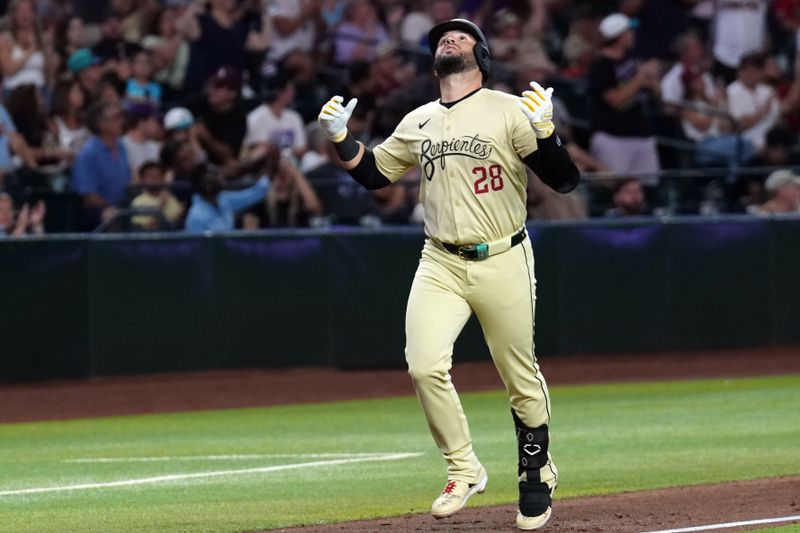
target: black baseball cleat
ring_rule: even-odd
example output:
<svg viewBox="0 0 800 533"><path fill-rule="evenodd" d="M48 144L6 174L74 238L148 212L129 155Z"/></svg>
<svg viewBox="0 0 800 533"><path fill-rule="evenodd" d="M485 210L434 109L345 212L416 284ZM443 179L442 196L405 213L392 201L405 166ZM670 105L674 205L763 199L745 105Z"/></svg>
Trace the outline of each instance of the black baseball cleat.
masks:
<svg viewBox="0 0 800 533"><path fill-rule="evenodd" d="M552 503L551 490L546 483L529 483L526 481L519 481L519 488L520 493L519 508L516 519L516 524L519 529L524 530L534 530L543 527L549 519L552 513Z"/></svg>

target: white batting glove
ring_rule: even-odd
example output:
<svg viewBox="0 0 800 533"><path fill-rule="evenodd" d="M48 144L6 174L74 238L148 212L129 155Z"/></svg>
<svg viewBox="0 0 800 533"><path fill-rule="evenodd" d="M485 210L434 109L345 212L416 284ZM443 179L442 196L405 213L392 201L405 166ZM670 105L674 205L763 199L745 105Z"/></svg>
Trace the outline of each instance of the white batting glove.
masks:
<svg viewBox="0 0 800 533"><path fill-rule="evenodd" d="M553 109L552 98L553 88L543 89L543 87L533 80L530 84L532 90L523 92L519 102L519 106L528 118L538 139L544 139L550 137L553 133L555 128L553 122Z"/></svg>
<svg viewBox="0 0 800 533"><path fill-rule="evenodd" d="M343 101L343 97L337 95L331 98L323 107L318 117L318 121L321 127L333 142L341 142L347 136L347 123L357 103L357 98L350 99L345 108L341 105Z"/></svg>

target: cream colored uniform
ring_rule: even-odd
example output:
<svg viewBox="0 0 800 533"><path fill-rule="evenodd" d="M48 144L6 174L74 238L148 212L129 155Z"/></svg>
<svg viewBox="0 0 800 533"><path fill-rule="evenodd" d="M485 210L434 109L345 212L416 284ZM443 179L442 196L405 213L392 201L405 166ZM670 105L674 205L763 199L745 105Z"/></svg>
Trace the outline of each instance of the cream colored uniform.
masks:
<svg viewBox="0 0 800 533"><path fill-rule="evenodd" d="M518 97L483 88L448 108L435 101L420 107L407 114L390 137L373 150L378 169L391 181L396 181L416 164L422 168L420 199L424 206L426 241L409 296L406 318L406 358L410 374L436 444L448 462L448 478L476 483L480 466L475 455L465 414L450 378L454 342L473 311L478 317L493 359L508 392L512 408L527 426L536 427L549 423L550 405L547 387L534 355L535 276L530 238L509 249L510 237L525 226L527 177L522 159L537 150L537 141L529 121L518 106ZM443 249L441 242L463 245L489 243L489 258L476 261L465 260ZM540 472L541 481L554 487L557 473L550 458Z"/></svg>

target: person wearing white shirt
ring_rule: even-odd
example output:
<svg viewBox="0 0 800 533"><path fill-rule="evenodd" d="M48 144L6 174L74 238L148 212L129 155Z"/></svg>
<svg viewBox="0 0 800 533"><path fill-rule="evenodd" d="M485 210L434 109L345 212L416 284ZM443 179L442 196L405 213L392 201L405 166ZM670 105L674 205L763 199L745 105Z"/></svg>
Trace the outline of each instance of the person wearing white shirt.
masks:
<svg viewBox="0 0 800 533"><path fill-rule="evenodd" d="M273 38L268 54L267 60L268 64L275 64L291 51L297 49L307 52L311 52L316 38L316 25L322 25L321 12L323 5L322 0L273 0L269 8L268 15L272 24Z"/></svg>
<svg viewBox="0 0 800 533"><path fill-rule="evenodd" d="M247 117L247 129L243 145L246 149L252 151L265 148L269 144L275 145L280 149L290 149L298 158L302 156L306 150L306 134L304 125L300 114L289 107L294 99L294 86L291 80L280 73L271 80L265 95L265 103L259 106L249 113Z"/></svg>
<svg viewBox="0 0 800 533"><path fill-rule="evenodd" d="M766 43L767 34L766 27L768 0L717 0L712 22L713 54L715 61L715 73L727 81L731 83L741 59L749 53L762 51Z"/></svg>
<svg viewBox="0 0 800 533"><path fill-rule="evenodd" d="M738 122L741 133L744 138L750 141L757 150L761 150L765 143L766 132L775 125L780 117L780 103L773 89L762 81L763 76L764 58L762 54L749 54L742 58L738 71L738 79L727 87L728 111Z"/></svg>
<svg viewBox="0 0 800 533"><path fill-rule="evenodd" d="M687 68L702 71L702 78L706 96L712 99L715 95L715 88L713 78L703 67L705 63L705 54L702 42L697 34L690 31L680 36L676 41L679 59L661 80L661 98L664 103L677 103L688 99L684 89L683 75Z"/></svg>

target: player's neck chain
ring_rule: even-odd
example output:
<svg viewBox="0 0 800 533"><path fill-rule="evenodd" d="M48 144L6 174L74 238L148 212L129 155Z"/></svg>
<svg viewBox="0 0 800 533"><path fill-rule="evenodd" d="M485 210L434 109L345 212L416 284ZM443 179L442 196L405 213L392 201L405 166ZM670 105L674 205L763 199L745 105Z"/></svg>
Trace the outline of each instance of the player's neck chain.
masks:
<svg viewBox="0 0 800 533"><path fill-rule="evenodd" d="M446 157L458 155L478 160L487 160L494 151L490 141L482 139L476 134L472 136L467 136L434 142L430 139L426 139L421 143L420 163L425 177L430 181L433 177L435 169L435 161L439 161L441 171L446 169Z"/></svg>

